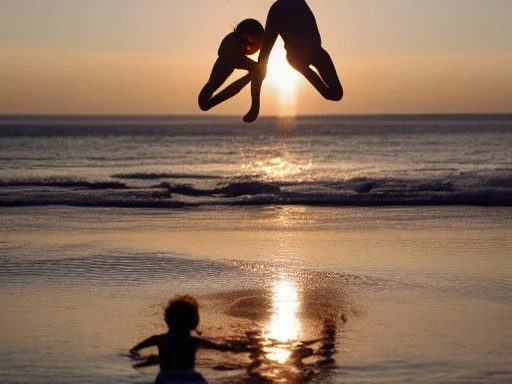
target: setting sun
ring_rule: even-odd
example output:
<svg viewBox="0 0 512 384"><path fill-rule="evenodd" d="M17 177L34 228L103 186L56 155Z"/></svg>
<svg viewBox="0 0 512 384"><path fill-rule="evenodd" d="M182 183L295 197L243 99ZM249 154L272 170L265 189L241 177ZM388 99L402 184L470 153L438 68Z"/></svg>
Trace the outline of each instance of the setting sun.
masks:
<svg viewBox="0 0 512 384"><path fill-rule="evenodd" d="M282 40L278 40L270 56L267 73L267 79L277 93L277 98L279 106L294 106L297 100L299 85L299 73L292 68L287 61L286 54ZM283 112L290 112L288 111L280 111Z"/></svg>

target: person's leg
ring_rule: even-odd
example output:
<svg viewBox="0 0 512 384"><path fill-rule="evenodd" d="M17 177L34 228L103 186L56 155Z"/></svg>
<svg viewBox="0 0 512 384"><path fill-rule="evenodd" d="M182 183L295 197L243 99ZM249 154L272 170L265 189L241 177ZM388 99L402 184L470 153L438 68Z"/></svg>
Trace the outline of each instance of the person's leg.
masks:
<svg viewBox="0 0 512 384"><path fill-rule="evenodd" d="M312 59L311 65L316 68L320 76L327 87L329 91L326 94L325 98L334 101L340 101L343 96L343 89L333 62L330 56L327 51L322 48L318 54L312 56L311 61Z"/></svg>
<svg viewBox="0 0 512 384"><path fill-rule="evenodd" d="M229 85L210 99L207 105L209 110L210 109L227 100L233 97L241 91L245 86L251 82L251 74L249 73Z"/></svg>
<svg viewBox="0 0 512 384"><path fill-rule="evenodd" d="M315 88L325 99L336 101L342 100L343 94L343 90L334 65L329 55L325 50L321 49L319 52L306 58L306 56L296 55L289 53L287 56L288 61L292 67L302 74ZM309 66L311 65L318 70L318 74Z"/></svg>
<svg viewBox="0 0 512 384"><path fill-rule="evenodd" d="M202 110L206 111L231 98L238 94L251 80L251 73L250 73L235 81L214 96L213 94L225 81L231 74L233 72L234 68L230 70L228 65L222 64L222 60L218 59L212 71L212 74L209 81L199 95L199 105ZM236 65L236 69L246 70L250 72L254 69L257 63L244 55Z"/></svg>
<svg viewBox="0 0 512 384"><path fill-rule="evenodd" d="M210 77L208 81L201 91L198 98L198 103L201 110L206 111L214 107L209 103L214 93L226 80L233 72L235 67L222 58L218 58L215 63L212 70Z"/></svg>

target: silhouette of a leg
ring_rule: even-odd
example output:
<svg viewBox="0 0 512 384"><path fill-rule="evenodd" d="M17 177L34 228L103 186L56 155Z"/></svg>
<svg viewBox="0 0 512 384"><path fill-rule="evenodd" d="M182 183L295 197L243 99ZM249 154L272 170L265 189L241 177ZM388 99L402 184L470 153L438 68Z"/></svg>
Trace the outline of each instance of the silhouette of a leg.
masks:
<svg viewBox="0 0 512 384"><path fill-rule="evenodd" d="M212 108L210 104L210 100L216 90L220 88L220 87L233 72L235 68L232 64L225 61L220 58L215 62L210 77L207 83L203 88L200 93L198 99L198 103L201 110L206 111Z"/></svg>
<svg viewBox="0 0 512 384"><path fill-rule="evenodd" d="M201 110L206 111L214 107L239 93L251 80L251 72L256 66L256 62L249 58L244 56L233 66L233 62L220 58L215 63L208 83L204 86L199 95L198 102ZM233 72L235 68L249 71L250 73L233 82L220 92L214 96L213 95Z"/></svg>
<svg viewBox="0 0 512 384"><path fill-rule="evenodd" d="M246 85L250 83L252 75L248 74L235 81L229 85L217 94L210 99L208 103L208 110L214 107L232 97L238 94Z"/></svg>
<svg viewBox="0 0 512 384"><path fill-rule="evenodd" d="M323 49L317 54L313 56L312 59L311 65L317 69L320 76L325 84L330 91L323 95L326 99L334 101L340 101L343 96L343 89L333 62L328 52Z"/></svg>
<svg viewBox="0 0 512 384"><path fill-rule="evenodd" d="M321 51L307 59L297 55L289 54L287 56L288 61L292 67L302 74L326 100L338 101L342 99L343 95L343 89L342 87L332 60L327 52L322 49ZM318 70L318 75L314 70L310 68L310 64Z"/></svg>

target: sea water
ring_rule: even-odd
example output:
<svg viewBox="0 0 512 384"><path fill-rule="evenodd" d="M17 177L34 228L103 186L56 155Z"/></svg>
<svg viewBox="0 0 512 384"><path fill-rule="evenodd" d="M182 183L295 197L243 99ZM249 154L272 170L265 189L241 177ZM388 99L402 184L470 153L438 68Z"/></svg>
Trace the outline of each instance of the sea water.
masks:
<svg viewBox="0 0 512 384"><path fill-rule="evenodd" d="M488 116L365 116L343 117L261 118L257 124L241 125L238 118L222 117L5 117L0 120L1 186L0 204L4 206L48 205L64 204L69 205L143 207L251 204L286 204L348 206L449 204L510 205L511 169L512 117L508 115Z"/></svg>
<svg viewBox="0 0 512 384"><path fill-rule="evenodd" d="M0 119L0 292L1 376L4 383L151 383L157 368L134 370L125 352L137 342L165 329L161 314L167 299L176 293L192 293L201 303L201 332L217 342L241 342L254 348L250 355L200 351L196 367L213 383L292 382L341 383L408 382L435 383L509 383L512 379L512 210L512 116L490 116L345 116L260 119L257 124L243 125L233 117L99 117L7 116Z"/></svg>

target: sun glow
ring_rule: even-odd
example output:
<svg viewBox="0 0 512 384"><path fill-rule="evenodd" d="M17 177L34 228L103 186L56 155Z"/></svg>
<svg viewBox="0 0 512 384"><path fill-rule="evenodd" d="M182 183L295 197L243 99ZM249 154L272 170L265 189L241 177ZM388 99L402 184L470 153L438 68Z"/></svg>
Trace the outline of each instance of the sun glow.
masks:
<svg viewBox="0 0 512 384"><path fill-rule="evenodd" d="M299 73L292 68L287 61L283 42L279 38L269 58L267 73L267 78L269 82L276 91L278 107L278 115L296 115L295 106L297 101L299 86Z"/></svg>

